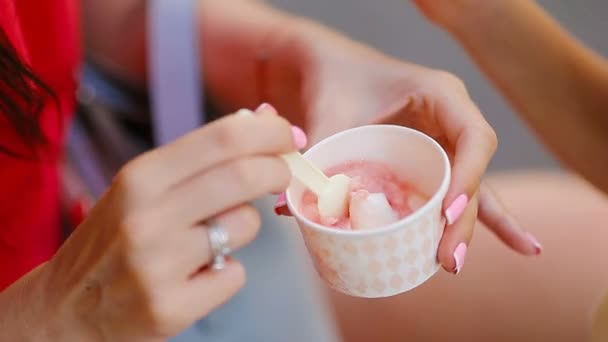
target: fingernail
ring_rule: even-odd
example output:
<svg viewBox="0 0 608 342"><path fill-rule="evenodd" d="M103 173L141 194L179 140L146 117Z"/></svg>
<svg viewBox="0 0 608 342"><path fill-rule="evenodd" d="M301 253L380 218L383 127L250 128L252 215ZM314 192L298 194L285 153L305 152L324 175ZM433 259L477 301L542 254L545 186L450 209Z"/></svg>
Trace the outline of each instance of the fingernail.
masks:
<svg viewBox="0 0 608 342"><path fill-rule="evenodd" d="M259 105L255 111L256 114L260 114L264 113L269 114L278 115L278 111L271 105L267 103L261 103L263 104Z"/></svg>
<svg viewBox="0 0 608 342"><path fill-rule="evenodd" d="M465 259L468 248L466 244L462 241L456 248L453 254L454 261L456 266L455 267L454 274L459 274L464 264Z"/></svg>
<svg viewBox="0 0 608 342"><path fill-rule="evenodd" d="M292 126L291 128L294 142L297 148L300 149L304 148L307 144L307 137L305 132L300 128L296 126Z"/></svg>
<svg viewBox="0 0 608 342"><path fill-rule="evenodd" d="M444 215L447 221L448 226L454 224L462 214L468 203L468 198L466 194L461 194L455 199L449 207L445 210Z"/></svg>
<svg viewBox="0 0 608 342"><path fill-rule="evenodd" d="M289 215L289 210L287 206L286 200L286 196L285 192L284 192L279 195L275 204L274 207L275 214L281 216L285 216Z"/></svg>
<svg viewBox="0 0 608 342"><path fill-rule="evenodd" d="M526 235L530 242L534 245L536 253L536 255L538 255L542 253L543 247L534 235L528 232Z"/></svg>

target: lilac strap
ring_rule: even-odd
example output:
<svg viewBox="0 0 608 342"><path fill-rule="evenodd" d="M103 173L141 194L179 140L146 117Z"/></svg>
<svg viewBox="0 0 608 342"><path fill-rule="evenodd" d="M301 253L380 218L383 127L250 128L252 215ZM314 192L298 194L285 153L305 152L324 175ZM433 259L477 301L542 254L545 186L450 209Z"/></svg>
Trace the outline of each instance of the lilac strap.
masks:
<svg viewBox="0 0 608 342"><path fill-rule="evenodd" d="M204 122L201 73L201 64L198 17L198 0L153 0L148 2L149 78L149 85L155 141L158 146L168 143L199 126Z"/></svg>
<svg viewBox="0 0 608 342"><path fill-rule="evenodd" d="M198 0L150 0L148 4L149 85L155 141L156 145L165 144L198 127L204 120L198 32ZM96 198L104 192L117 165L110 164L108 158L96 150L94 138L77 119L72 128L68 153L73 167L83 183L81 192L85 192ZM119 92L106 82L97 78L93 70L87 69L85 78L103 100L128 111L133 107L125 107ZM116 139L115 129L97 126L93 128L99 135L109 139ZM142 148L126 133L123 140L113 142L125 145L124 149L129 150ZM99 120L112 121L110 117L98 117ZM92 115L108 115L108 113L95 113Z"/></svg>

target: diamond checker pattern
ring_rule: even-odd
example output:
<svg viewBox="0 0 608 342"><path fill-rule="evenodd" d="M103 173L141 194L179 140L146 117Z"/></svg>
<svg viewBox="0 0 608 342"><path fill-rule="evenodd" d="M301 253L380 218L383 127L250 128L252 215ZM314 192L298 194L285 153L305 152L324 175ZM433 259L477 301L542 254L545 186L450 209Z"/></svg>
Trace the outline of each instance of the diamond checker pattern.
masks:
<svg viewBox="0 0 608 342"><path fill-rule="evenodd" d="M301 226L301 231L316 268L321 277L334 289L354 296L371 298L392 296L415 288L435 274L439 268L436 258L437 248L444 224L438 207L431 217L425 217L395 231L364 236L345 234L333 234Z"/></svg>

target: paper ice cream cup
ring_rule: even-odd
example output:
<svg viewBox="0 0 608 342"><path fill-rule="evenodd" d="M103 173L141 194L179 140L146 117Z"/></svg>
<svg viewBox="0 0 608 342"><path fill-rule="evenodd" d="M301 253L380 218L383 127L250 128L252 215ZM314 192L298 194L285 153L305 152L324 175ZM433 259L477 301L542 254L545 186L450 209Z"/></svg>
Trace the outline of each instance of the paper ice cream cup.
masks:
<svg viewBox="0 0 608 342"><path fill-rule="evenodd" d="M372 298L393 296L410 290L425 282L438 271L437 250L445 223L442 214L442 202L447 192L450 179L450 164L447 154L437 142L421 132L401 126L385 125L371 125L346 130L323 140L304 153L304 157L323 170L346 162L364 160L381 162L390 166L394 172L429 200L410 215L390 225L368 230L344 230L322 226L305 217L300 210L302 198L305 188L297 181L293 181L287 191L287 205L296 219L309 253L320 276L331 288L352 296Z"/></svg>

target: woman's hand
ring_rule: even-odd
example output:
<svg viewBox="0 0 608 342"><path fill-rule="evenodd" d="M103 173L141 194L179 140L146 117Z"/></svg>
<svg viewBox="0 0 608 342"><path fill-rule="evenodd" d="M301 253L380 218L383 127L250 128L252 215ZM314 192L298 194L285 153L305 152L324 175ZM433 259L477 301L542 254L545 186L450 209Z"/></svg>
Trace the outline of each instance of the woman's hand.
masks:
<svg viewBox="0 0 608 342"><path fill-rule="evenodd" d="M450 156L452 164L452 176L450 188L443 204L444 214L447 224L438 252L439 261L447 271L456 273L462 268L468 245L472 237L474 225L478 217L515 251L530 255L540 253L540 245L531 235L522 231L490 192L481 187L482 178L497 147L496 135L469 96L463 82L452 74L398 61L306 22L300 36L311 36L299 45L305 68L300 74L301 81L297 87L291 90L298 93L294 98L301 98L303 105L299 107L282 103L280 99L288 99L290 89L286 87L273 91L284 95L278 97L278 110L289 117L301 115L306 119L302 124L306 127L313 141L347 128L370 123L391 123L407 126L424 132L437 140Z"/></svg>
<svg viewBox="0 0 608 342"><path fill-rule="evenodd" d="M211 221L225 228L229 235L231 250L239 249L253 240L260 226L260 217L248 202L269 193L284 191L290 180L290 170L278 155L296 149L290 123L277 116L261 114L255 117L229 116L191 133L171 144L151 151L128 163L118 174L111 187L54 258L43 267L44 276L35 280L44 282L40 292L33 300L41 300L53 315L43 318L25 317L32 325L47 324L46 340L77 341L163 341L185 329L233 296L245 283L245 273L239 261L229 259L224 270L215 271L207 267L212 260L207 229Z"/></svg>

